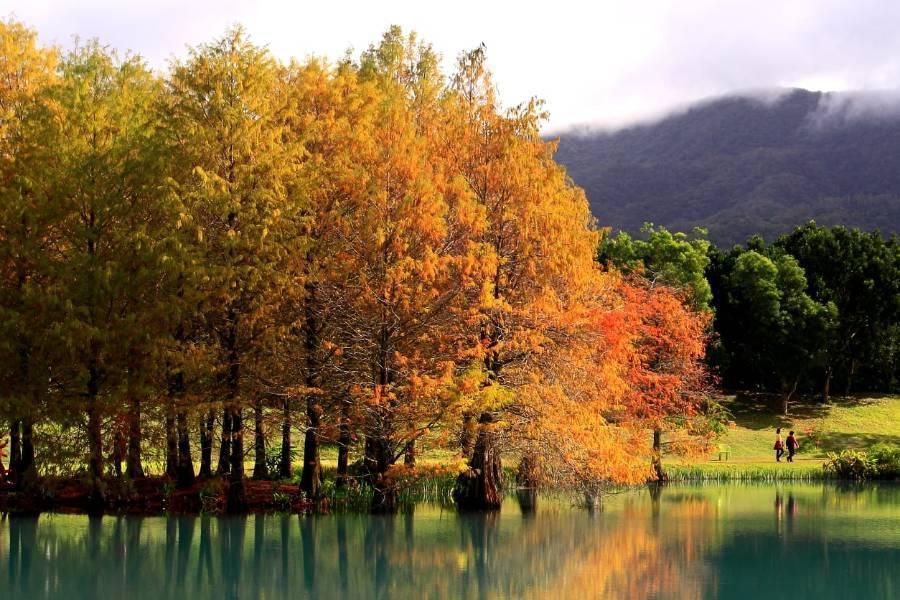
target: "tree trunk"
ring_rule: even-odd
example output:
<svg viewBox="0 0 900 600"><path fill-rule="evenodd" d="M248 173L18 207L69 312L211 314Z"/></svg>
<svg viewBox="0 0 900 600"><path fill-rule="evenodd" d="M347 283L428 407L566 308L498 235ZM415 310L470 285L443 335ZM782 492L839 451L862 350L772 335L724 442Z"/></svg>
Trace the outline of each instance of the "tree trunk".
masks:
<svg viewBox="0 0 900 600"><path fill-rule="evenodd" d="M652 465L657 481L662 482L667 480L667 476L663 468L662 461L662 451L661 440L662 432L660 428L655 428L653 431Z"/></svg>
<svg viewBox="0 0 900 600"><path fill-rule="evenodd" d="M200 435L201 461L199 473L199 477L203 479L211 477L212 473L211 465L212 461L212 449L215 419L215 410L209 410L207 414L201 417L200 422Z"/></svg>
<svg viewBox="0 0 900 600"><path fill-rule="evenodd" d="M231 456L232 424L232 419L230 410L227 406L223 411L221 439L218 463L216 471L216 475L225 475L229 473Z"/></svg>
<svg viewBox="0 0 900 600"><path fill-rule="evenodd" d="M246 492L244 482L243 419L241 408L232 408L231 420L232 426L231 445L230 478L226 507L229 513L241 513L246 512L247 505Z"/></svg>
<svg viewBox="0 0 900 600"><path fill-rule="evenodd" d="M135 393L132 393L129 406L127 451L126 458L126 465L128 477L132 479L143 478L145 475L142 467L141 458L141 442L142 438L141 415L141 404L139 396Z"/></svg>
<svg viewBox="0 0 900 600"><path fill-rule="evenodd" d="M784 384L785 392L782 398L782 415L788 415L789 411L789 403L799 384L799 375L790 384Z"/></svg>
<svg viewBox="0 0 900 600"><path fill-rule="evenodd" d="M87 427L88 433L89 459L90 490L88 496L89 511L93 513L101 512L105 504L105 500L101 485L101 479L103 471L102 462L102 448L101 423L99 411L95 404L91 403L88 409L88 423Z"/></svg>
<svg viewBox="0 0 900 600"><path fill-rule="evenodd" d="M373 435L367 434L364 441L363 469L366 477L369 481L373 481L378 471L378 459L377 457L378 453L376 441Z"/></svg>
<svg viewBox="0 0 900 600"><path fill-rule="evenodd" d="M404 454L404 465L408 467L415 467L416 463L416 440L414 439L407 444Z"/></svg>
<svg viewBox="0 0 900 600"><path fill-rule="evenodd" d="M244 431L242 409L240 405L240 383L241 379L240 362L236 344L237 336L237 317L232 314L231 325L228 339L229 343L228 400L226 411L230 411L231 419L229 475L230 482L226 502L226 510L231 513L245 513L247 506L246 491L244 481L244 454L243 437Z"/></svg>
<svg viewBox="0 0 900 600"><path fill-rule="evenodd" d="M372 442L376 471L373 480L373 492L372 503L370 508L371 512L378 514L395 514L398 509L398 492L395 481L386 474L394 462L389 441L385 439L377 439Z"/></svg>
<svg viewBox="0 0 900 600"><path fill-rule="evenodd" d="M21 419L11 419L10 428L9 469L17 485L21 488L21 477L23 469L22 429L23 423ZM30 389L29 383L30 375L30 352L28 342L20 341L18 350L19 360L19 377L22 391ZM17 407L16 412L27 414L36 408L33 402L25 407ZM20 273L19 282L19 291L21 292L26 282L26 278Z"/></svg>
<svg viewBox="0 0 900 600"><path fill-rule="evenodd" d="M22 459L21 436L21 420L17 419L13 419L10 423L10 438L9 467L10 471L17 477L21 474Z"/></svg>
<svg viewBox="0 0 900 600"><path fill-rule="evenodd" d="M856 372L857 362L855 358L851 359L848 371L846 383L845 393L846 397L850 395L852 387L852 379Z"/></svg>
<svg viewBox="0 0 900 600"><path fill-rule="evenodd" d="M319 442L322 409L320 404L321 400L321 365L319 361L319 327L316 313L317 291L315 284L309 282L306 286L306 303L304 328L305 336L304 347L306 355L306 428L304 439L303 471L301 477L300 488L309 499L318 497L321 484L321 472Z"/></svg>
<svg viewBox="0 0 900 600"><path fill-rule="evenodd" d="M320 409L313 395L309 394L307 398L307 427L304 437L304 462L301 478L300 489L310 498L317 498L321 483L321 472L319 450L318 432L320 427Z"/></svg>
<svg viewBox="0 0 900 600"><path fill-rule="evenodd" d="M266 443L264 421L263 407L261 399L257 399L254 404L254 464L253 479L260 480L268 479L268 470L266 462Z"/></svg>
<svg viewBox="0 0 900 600"><path fill-rule="evenodd" d="M598 512L602 509L602 496L599 490L592 489L584 491L584 505L591 514Z"/></svg>
<svg viewBox="0 0 900 600"><path fill-rule="evenodd" d="M521 488L516 491L516 495L520 510L523 516L531 516L536 513L537 505L537 497L538 493L536 489L530 488Z"/></svg>
<svg viewBox="0 0 900 600"><path fill-rule="evenodd" d="M518 488L523 489L534 490L538 488L539 484L539 463L535 454L529 452L524 454L519 464L516 474L516 481Z"/></svg>
<svg viewBox="0 0 900 600"><path fill-rule="evenodd" d="M165 475L173 479L177 478L178 451L177 440L177 435L175 423L175 416L174 399L170 397L166 408L165 423L166 455L165 453Z"/></svg>
<svg viewBox="0 0 900 600"><path fill-rule="evenodd" d="M114 474L116 478L120 478L124 475L122 463L126 456L127 450L127 439L125 429L126 425L121 419L117 419L114 429L113 450L112 455Z"/></svg>
<svg viewBox="0 0 900 600"><path fill-rule="evenodd" d="M190 487L195 481L194 467L192 458L187 414L184 408L179 408L176 418L177 437L178 447L178 463L176 477L176 485L180 488Z"/></svg>
<svg viewBox="0 0 900 600"><path fill-rule="evenodd" d="M496 445L496 435L494 431L495 416L489 412L484 412L479 419L478 433L468 471L460 474L455 485L453 496L460 510L492 510L499 509L502 502L502 469L501 460Z"/></svg>
<svg viewBox="0 0 900 600"><path fill-rule="evenodd" d="M827 404L830 400L830 386L833 372L832 367L828 366L825 371L825 376L823 388L823 395L822 399L823 403Z"/></svg>
<svg viewBox="0 0 900 600"><path fill-rule="evenodd" d="M167 475L175 479L177 487L182 488L190 486L195 481L186 413L183 404L183 396L185 389L185 381L184 372L179 369L170 373L169 382L169 404L166 422L167 448ZM173 463L170 471L169 467L169 452ZM182 337L180 329L175 338L179 339Z"/></svg>
<svg viewBox="0 0 900 600"><path fill-rule="evenodd" d="M474 416L468 412L464 412L460 436L460 445L462 456L467 457L471 456L474 451L474 448L476 436L475 430L476 426Z"/></svg>
<svg viewBox="0 0 900 600"><path fill-rule="evenodd" d="M103 468L101 417L98 403L100 375L95 363L91 361L87 386L88 398L87 416L88 420L87 427L89 458L89 473L91 480L88 503L90 513L102 512L105 502L101 484Z"/></svg>
<svg viewBox="0 0 900 600"><path fill-rule="evenodd" d="M530 516L536 514L537 502L537 493L540 482L540 473L539 460L535 453L530 452L526 452L522 457L516 472L516 479L517 489L516 494L522 516Z"/></svg>
<svg viewBox="0 0 900 600"><path fill-rule="evenodd" d="M341 420L339 426L338 453L337 470L336 485L341 486L345 485L348 477L349 457L349 452L351 441L351 437L349 417L349 402L345 400L342 404L341 411Z"/></svg>
<svg viewBox="0 0 900 600"><path fill-rule="evenodd" d="M22 419L22 454L19 458L19 468L22 473L26 473L30 469L34 468L34 422L30 418Z"/></svg>
<svg viewBox="0 0 900 600"><path fill-rule="evenodd" d="M35 459L35 452L33 442L33 422L30 417L22 420L22 428L21 451L18 479L23 485L36 479L37 475Z"/></svg>
<svg viewBox="0 0 900 600"><path fill-rule="evenodd" d="M283 479L289 479L292 475L292 470L291 419L291 401L289 396L285 396L282 406L282 434L281 449L279 465L279 476Z"/></svg>

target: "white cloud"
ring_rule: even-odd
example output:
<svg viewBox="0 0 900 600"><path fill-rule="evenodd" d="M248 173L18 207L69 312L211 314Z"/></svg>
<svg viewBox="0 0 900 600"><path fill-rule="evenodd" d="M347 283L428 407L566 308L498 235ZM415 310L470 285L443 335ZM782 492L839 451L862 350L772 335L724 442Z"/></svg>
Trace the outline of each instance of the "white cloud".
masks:
<svg viewBox="0 0 900 600"><path fill-rule="evenodd" d="M185 46L211 40L237 21L244 24L257 42L266 44L281 58L314 54L338 58L349 46L359 50L374 42L391 23L416 30L442 53L449 64L457 53L485 41L502 98L511 105L535 95L546 99L551 115L550 129L577 123L615 125L659 114L693 100L737 90L797 86L855 89L896 88L900 82L899 4L877 0L646 0L642 2L557 0L553 2L469 0L430 2L424 0L319 2L302 1L166 0L139 2L123 0L4 0L0 13L10 13L38 29L43 41L67 44L72 34L98 38L114 47L138 51L160 69L171 55L183 55Z"/></svg>

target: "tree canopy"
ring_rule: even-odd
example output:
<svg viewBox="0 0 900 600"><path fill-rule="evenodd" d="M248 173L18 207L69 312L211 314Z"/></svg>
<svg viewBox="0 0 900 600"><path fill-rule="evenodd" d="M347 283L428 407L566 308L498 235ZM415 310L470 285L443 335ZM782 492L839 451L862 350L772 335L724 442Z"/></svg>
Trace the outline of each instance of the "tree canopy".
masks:
<svg viewBox="0 0 900 600"><path fill-rule="evenodd" d="M301 492L315 499L321 490L320 445L339 446L338 485L357 477L373 488L373 510L395 511L397 462L414 465L417 444L443 444L469 461L456 484L461 507L497 506L503 455L517 454L557 482L591 489L653 477L649 429L691 428L672 416L694 417L703 410L708 289L697 276L705 264L705 242L658 230L633 250L647 269L607 270L595 261L600 236L583 193L554 160L555 146L539 136L545 112L537 99L506 109L497 100L483 46L460 55L453 73L446 74L430 45L394 26L357 58L280 62L238 27L174 60L166 73L153 73L136 55L119 56L95 40L66 51L40 48L26 26L0 22L0 192L0 314L4 417L9 423L14 477L22 485L36 473L86 471L94 507L102 509L108 477L138 478L159 471L183 488L200 478L222 476L229 511L246 509L244 459L253 454L253 478L291 476L295 434L303 435ZM281 429L280 447L273 453L272 426Z"/></svg>

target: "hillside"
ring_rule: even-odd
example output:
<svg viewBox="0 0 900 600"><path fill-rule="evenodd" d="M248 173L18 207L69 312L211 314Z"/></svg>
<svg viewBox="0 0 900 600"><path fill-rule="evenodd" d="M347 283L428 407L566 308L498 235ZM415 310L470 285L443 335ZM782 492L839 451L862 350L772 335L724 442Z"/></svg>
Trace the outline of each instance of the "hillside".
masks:
<svg viewBox="0 0 900 600"><path fill-rule="evenodd" d="M841 224L892 233L900 231L900 97L883 94L826 93L792 90L774 99L765 100L749 96L731 96L703 103L657 122L612 132L562 132L557 159L566 166L572 179L585 190L600 224L636 232L646 220L682 231L702 224L716 243L740 242L757 232L770 239L811 218L824 225Z"/></svg>
<svg viewBox="0 0 900 600"><path fill-rule="evenodd" d="M797 460L821 462L828 453L844 450L867 450L878 444L897 445L900 441L900 398L888 396L870 398L861 396L837 398L829 404L796 403L792 408L790 416L782 415L772 408L778 401L766 403L764 399L752 397L727 398L723 404L733 413L735 427L727 429L719 441L731 450L730 463L762 463L775 462L772 448L776 427L782 427L785 434L790 430L795 430L803 446ZM718 460L717 452L712 452L712 459Z"/></svg>

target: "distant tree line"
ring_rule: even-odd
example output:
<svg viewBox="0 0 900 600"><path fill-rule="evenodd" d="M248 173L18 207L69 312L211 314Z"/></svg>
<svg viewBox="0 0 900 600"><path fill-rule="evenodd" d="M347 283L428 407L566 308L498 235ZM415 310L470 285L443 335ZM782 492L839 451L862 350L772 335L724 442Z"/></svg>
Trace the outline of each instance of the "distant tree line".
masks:
<svg viewBox="0 0 900 600"><path fill-rule="evenodd" d="M827 402L832 393L871 392L894 392L900 389L900 241L895 237L838 226L828 228L811 222L767 245L761 237L753 237L744 245L726 249L715 248L705 238L702 230L689 235L646 226L644 239L634 239L623 233L600 242L599 260L629 271L639 270L656 280L690 289L696 309L713 311L714 334L710 339L708 362L725 388L763 391L781 394L785 411L793 395L804 392Z"/></svg>

